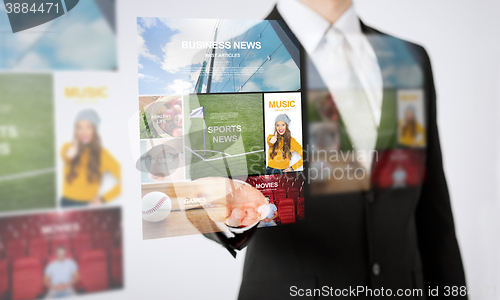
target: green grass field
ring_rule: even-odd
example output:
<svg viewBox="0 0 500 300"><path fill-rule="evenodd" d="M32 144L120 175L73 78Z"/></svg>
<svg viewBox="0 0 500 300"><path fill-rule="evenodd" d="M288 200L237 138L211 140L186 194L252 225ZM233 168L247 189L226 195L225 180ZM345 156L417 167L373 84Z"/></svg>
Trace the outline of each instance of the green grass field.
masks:
<svg viewBox="0 0 500 300"><path fill-rule="evenodd" d="M0 76L0 144L8 144L10 154L0 153L0 211L8 211L47 208L55 208L56 194L55 172L50 170L55 168L55 141L54 124L53 87L51 75L4 74ZM45 170L43 174L29 176L29 172ZM6 180L6 176L21 175L17 178Z"/></svg>
<svg viewBox="0 0 500 300"><path fill-rule="evenodd" d="M222 95L193 95L184 97L184 118L186 135L185 140L186 146L193 150L204 150L203 127L203 120L196 118L190 119L189 115L192 110L201 106L205 106L205 119L207 130L205 131L206 149L223 152L233 155L264 149L263 104L261 94L226 94ZM241 156L215 160L206 162L186 149L187 177L193 179L214 176L241 176L253 174L263 174L265 170L265 152L259 152ZM235 131L220 133L209 133L208 127L241 125L241 132ZM207 152L206 159L222 158L222 154ZM203 156L203 151L196 151L199 155ZM232 141L225 140L234 137Z"/></svg>
<svg viewBox="0 0 500 300"><path fill-rule="evenodd" d="M376 148L378 150L382 150L396 148L398 143L397 138L397 129L398 125L397 116L396 90L392 89L385 89L384 92L384 97L382 107L382 114L380 124L378 131L378 136Z"/></svg>

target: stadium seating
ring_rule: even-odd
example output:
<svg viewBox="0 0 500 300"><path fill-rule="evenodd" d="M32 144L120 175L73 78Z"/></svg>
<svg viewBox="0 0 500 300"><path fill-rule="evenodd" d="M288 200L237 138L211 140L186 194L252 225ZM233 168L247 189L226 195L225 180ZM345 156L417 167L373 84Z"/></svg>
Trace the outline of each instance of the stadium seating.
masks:
<svg viewBox="0 0 500 300"><path fill-rule="evenodd" d="M305 217L304 199L304 197L299 197L297 205L297 215L299 219L303 220Z"/></svg>
<svg viewBox="0 0 500 300"><path fill-rule="evenodd" d="M296 206L297 202L298 204L299 193L299 189L296 187L289 187L287 191L287 198L292 198Z"/></svg>
<svg viewBox="0 0 500 300"><path fill-rule="evenodd" d="M23 240L17 239L16 240L12 240L7 243L6 248L6 260L9 264L15 261L16 259L24 257L26 253L25 250L25 244Z"/></svg>
<svg viewBox="0 0 500 300"><path fill-rule="evenodd" d="M82 287L85 292L91 292L100 291L108 289L109 285L109 279L107 265L108 265L106 252L102 250L92 250L82 253L80 261L80 269L81 283Z"/></svg>
<svg viewBox="0 0 500 300"><path fill-rule="evenodd" d="M83 267L84 276L86 285L79 281L76 286L77 291L94 291L108 289L111 281L114 286L123 286L123 274L121 262L121 250L111 250L116 246L121 245L121 239L120 210L116 209L58 212L25 215L0 218L0 299L36 299L43 295L45 291L43 283L43 270L47 263L56 259L56 252L57 246L61 245L66 248L66 257L77 260L81 272ZM102 250L98 251L97 257L87 257L82 265L79 258L85 253L93 252L94 241ZM71 223L73 226L64 226Z"/></svg>
<svg viewBox="0 0 500 300"><path fill-rule="evenodd" d="M99 249L103 250L108 254L110 254L110 252L114 245L114 239L113 234L109 231L99 231L101 232L97 232L94 236L94 241L95 249Z"/></svg>
<svg viewBox="0 0 500 300"><path fill-rule="evenodd" d="M3 299L9 289L9 277L7 265L5 261L4 260L0 260L0 299Z"/></svg>
<svg viewBox="0 0 500 300"><path fill-rule="evenodd" d="M280 200L280 202L278 208L278 213L280 218L281 224L286 224L295 223L296 219L295 218L295 205L293 199L287 198Z"/></svg>
<svg viewBox="0 0 500 300"><path fill-rule="evenodd" d="M407 169L407 176L408 174L407 181L408 185L414 186L418 185L420 181L423 174L420 173L422 173L419 169L418 167L412 166L408 166Z"/></svg>
<svg viewBox="0 0 500 300"><path fill-rule="evenodd" d="M112 250L111 261L111 276L112 282L114 286L121 286L123 283L123 270L122 253L122 249L120 248L115 248Z"/></svg>
<svg viewBox="0 0 500 300"><path fill-rule="evenodd" d="M82 253L86 252L84 251L92 250L93 246L93 243L91 235L87 233L78 233L72 240L73 244L72 244L74 256L78 259L80 259Z"/></svg>
<svg viewBox="0 0 500 300"><path fill-rule="evenodd" d="M281 199L287 198L286 195L286 190L283 188L276 188L274 192L274 198L278 203L282 200Z"/></svg>
<svg viewBox="0 0 500 300"><path fill-rule="evenodd" d="M30 241L29 246L29 256L32 257L37 257L40 261L41 265L45 263L49 255L48 243L46 239L42 238L35 238Z"/></svg>
<svg viewBox="0 0 500 300"><path fill-rule="evenodd" d="M12 300L27 300L36 299L43 292L42 267L37 257L26 257L24 258L20 258L15 261L12 272Z"/></svg>
<svg viewBox="0 0 500 300"><path fill-rule="evenodd" d="M0 259L4 258L5 249L5 245L2 243L1 238L0 236Z"/></svg>

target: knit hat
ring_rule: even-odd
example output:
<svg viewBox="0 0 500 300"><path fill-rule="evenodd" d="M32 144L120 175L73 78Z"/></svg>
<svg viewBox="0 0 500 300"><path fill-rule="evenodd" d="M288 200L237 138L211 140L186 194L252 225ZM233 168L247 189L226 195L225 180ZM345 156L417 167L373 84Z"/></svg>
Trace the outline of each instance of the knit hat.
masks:
<svg viewBox="0 0 500 300"><path fill-rule="evenodd" d="M91 122L94 126L97 129L101 121L99 116L95 110L93 109L83 109L85 110L81 110L77 115L75 119L75 124L79 122L80 121L85 120Z"/></svg>
<svg viewBox="0 0 500 300"><path fill-rule="evenodd" d="M287 114L281 114L277 116L275 120L275 125L278 121L282 121L286 123L288 127L289 127L291 120L288 116Z"/></svg>

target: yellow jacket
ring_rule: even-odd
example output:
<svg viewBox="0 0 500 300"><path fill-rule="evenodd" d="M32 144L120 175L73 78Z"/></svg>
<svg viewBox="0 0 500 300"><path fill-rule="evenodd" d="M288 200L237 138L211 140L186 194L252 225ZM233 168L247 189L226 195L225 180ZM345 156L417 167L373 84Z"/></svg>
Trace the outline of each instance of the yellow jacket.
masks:
<svg viewBox="0 0 500 300"><path fill-rule="evenodd" d="M406 132L403 132L403 127L404 123L400 120L399 129L400 127L399 138L399 143L404 146L412 147L419 146L424 146L426 142L425 134L425 130L423 126L419 123L417 121L416 126L416 135L412 135L410 131L406 129Z"/></svg>
<svg viewBox="0 0 500 300"><path fill-rule="evenodd" d="M268 166L272 168L284 170L288 167L290 163L290 159L284 157L282 149L283 149L283 143L284 143L283 139L281 140L277 150L277 155L272 160L270 155L271 155L273 144L270 143L270 139L274 136L270 134L267 139L267 144L269 145ZM291 166L293 170L297 170L299 168L303 165L303 160L302 147L292 136L291 141L290 150L293 154L294 151L298 153L301 157L298 162Z"/></svg>
<svg viewBox="0 0 500 300"><path fill-rule="evenodd" d="M61 149L61 155L64 162L63 181L63 197L76 201L86 202L90 202L98 195L101 184L101 182L88 182L87 178L88 168L87 169L90 154L88 150L84 151L81 156L80 162L75 171L77 175L70 183L65 179L70 170L70 160L65 156L72 143L65 143ZM115 186L104 194L102 198L105 202L109 202L121 194L121 167L119 163L106 149L102 148L100 161L101 161L100 169L102 174L109 172L116 178L117 182Z"/></svg>

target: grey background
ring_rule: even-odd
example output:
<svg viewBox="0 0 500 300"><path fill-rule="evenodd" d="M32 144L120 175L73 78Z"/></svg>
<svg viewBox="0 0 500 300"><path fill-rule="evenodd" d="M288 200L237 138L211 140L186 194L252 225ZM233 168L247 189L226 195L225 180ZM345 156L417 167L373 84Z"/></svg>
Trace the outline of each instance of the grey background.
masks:
<svg viewBox="0 0 500 300"><path fill-rule="evenodd" d="M489 0L477 1L428 0L412 1L390 0L356 0L355 5L363 21L378 29L425 46L432 60L438 96L438 120L444 157L444 165L450 190L458 237L466 269L469 286L473 289L471 299L500 299L499 220L499 143L500 47L500 1ZM242 272L244 252L235 260L224 249L200 236L193 236L145 241L141 240L140 200L140 190L135 185L124 192L131 197L124 202L125 254L126 287L124 291L91 295L95 299L236 299ZM274 1L262 0L186 0L180 1L150 0L118 2L119 78L122 88L120 93L132 113L136 108L137 82L136 17L156 16L190 18L264 18L274 5ZM140 182L139 174L124 174L129 179ZM498 297L491 290L487 296L485 286L496 286Z"/></svg>

